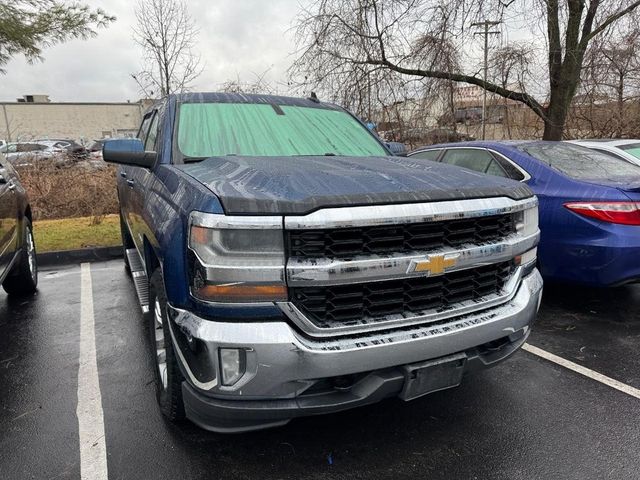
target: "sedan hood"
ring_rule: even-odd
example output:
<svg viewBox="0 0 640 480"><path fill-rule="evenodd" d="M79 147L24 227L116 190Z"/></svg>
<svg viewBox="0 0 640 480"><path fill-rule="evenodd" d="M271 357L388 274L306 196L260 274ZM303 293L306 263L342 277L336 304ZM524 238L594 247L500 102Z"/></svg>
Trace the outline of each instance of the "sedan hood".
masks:
<svg viewBox="0 0 640 480"><path fill-rule="evenodd" d="M181 170L206 186L218 196L227 214L304 214L325 207L421 202L505 196L516 200L533 196L532 191L526 185L511 180L485 175L464 169L420 159L388 156L378 157L303 156L297 157L251 157L228 156L209 158L199 162L176 166Z"/></svg>

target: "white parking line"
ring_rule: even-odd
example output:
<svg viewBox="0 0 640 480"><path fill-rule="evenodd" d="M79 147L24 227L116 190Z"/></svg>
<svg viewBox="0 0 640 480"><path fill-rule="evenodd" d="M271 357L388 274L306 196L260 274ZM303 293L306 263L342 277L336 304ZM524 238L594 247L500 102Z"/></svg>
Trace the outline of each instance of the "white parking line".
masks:
<svg viewBox="0 0 640 480"><path fill-rule="evenodd" d="M634 397L640 400L640 390L623 383L575 363L558 356L534 346L527 343L522 346L523 350L538 356L594 380Z"/></svg>
<svg viewBox="0 0 640 480"><path fill-rule="evenodd" d="M78 403L76 412L78 420L79 433L81 480L108 480L103 414L97 366L92 286L90 264L84 262L81 266L81 306L80 329L80 347L78 381Z"/></svg>

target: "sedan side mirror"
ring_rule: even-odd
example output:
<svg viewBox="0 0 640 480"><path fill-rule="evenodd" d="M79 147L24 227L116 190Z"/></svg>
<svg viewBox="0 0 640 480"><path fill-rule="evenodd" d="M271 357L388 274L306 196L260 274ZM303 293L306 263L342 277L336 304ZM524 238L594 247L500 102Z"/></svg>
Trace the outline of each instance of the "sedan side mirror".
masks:
<svg viewBox="0 0 640 480"><path fill-rule="evenodd" d="M136 138L128 139L114 139L105 141L102 150L104 162L142 167L145 168L151 168L156 164L157 154L153 151L145 151L144 146L141 140Z"/></svg>

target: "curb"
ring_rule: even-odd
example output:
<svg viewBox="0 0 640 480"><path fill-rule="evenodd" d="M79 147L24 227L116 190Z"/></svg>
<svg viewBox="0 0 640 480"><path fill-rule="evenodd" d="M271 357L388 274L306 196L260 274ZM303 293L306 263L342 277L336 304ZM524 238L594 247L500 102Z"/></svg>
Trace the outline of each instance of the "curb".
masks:
<svg viewBox="0 0 640 480"><path fill-rule="evenodd" d="M123 254L122 246L107 247L89 248L75 250L70 250L54 252L37 253L37 261L39 266L56 266L68 264L75 264L79 263L103 261L121 258Z"/></svg>

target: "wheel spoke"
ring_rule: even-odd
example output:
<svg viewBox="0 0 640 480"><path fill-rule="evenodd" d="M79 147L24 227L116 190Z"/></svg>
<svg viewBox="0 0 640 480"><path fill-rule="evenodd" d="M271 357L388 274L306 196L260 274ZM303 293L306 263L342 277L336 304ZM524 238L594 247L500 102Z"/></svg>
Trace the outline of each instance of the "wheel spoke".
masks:
<svg viewBox="0 0 640 480"><path fill-rule="evenodd" d="M34 243L33 236L31 229L28 229L26 238L27 256L29 268L32 278L36 279L35 278L36 272L36 264L35 247Z"/></svg>
<svg viewBox="0 0 640 480"><path fill-rule="evenodd" d="M162 310L160 303L157 298L154 307L154 328L156 347L156 364L163 389L166 389L168 384L167 375L166 353L165 346L165 338L164 334Z"/></svg>

